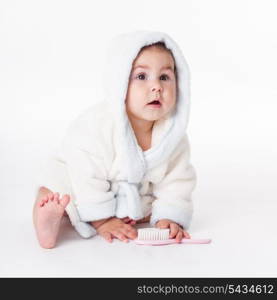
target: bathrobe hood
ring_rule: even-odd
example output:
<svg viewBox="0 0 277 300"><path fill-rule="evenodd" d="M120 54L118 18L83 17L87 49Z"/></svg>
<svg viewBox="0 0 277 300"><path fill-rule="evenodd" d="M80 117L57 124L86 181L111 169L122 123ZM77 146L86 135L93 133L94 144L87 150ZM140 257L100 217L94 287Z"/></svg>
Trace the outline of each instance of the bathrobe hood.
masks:
<svg viewBox="0 0 277 300"><path fill-rule="evenodd" d="M189 71L187 63L180 49L174 40L166 33L154 31L135 31L116 36L111 42L107 50L106 68L104 72L104 80L105 84L104 89L105 93L104 98L108 101L120 130L120 134L122 141L123 150L127 161L124 165L127 178L129 183L139 184L147 169L151 169L169 158L172 153L186 133L190 104L189 75ZM134 133L126 112L125 101L127 93L129 77L132 69L132 65L142 47L155 43L163 41L166 46L173 54L177 71L177 98L176 107L167 120L166 130L164 131L159 143L155 145L148 150L143 152L138 144Z"/></svg>

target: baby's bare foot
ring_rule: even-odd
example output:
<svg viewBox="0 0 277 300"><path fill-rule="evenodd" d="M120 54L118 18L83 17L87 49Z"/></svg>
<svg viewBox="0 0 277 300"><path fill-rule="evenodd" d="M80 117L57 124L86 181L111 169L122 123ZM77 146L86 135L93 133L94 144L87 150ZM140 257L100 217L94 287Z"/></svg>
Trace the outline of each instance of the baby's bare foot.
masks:
<svg viewBox="0 0 277 300"><path fill-rule="evenodd" d="M40 245L44 248L52 248L55 246L58 233L59 232L60 224L62 218L66 207L70 200L70 197L67 195L65 195L60 199L59 193L50 193L43 197L41 201L37 203L36 219L34 220L37 234Z"/></svg>

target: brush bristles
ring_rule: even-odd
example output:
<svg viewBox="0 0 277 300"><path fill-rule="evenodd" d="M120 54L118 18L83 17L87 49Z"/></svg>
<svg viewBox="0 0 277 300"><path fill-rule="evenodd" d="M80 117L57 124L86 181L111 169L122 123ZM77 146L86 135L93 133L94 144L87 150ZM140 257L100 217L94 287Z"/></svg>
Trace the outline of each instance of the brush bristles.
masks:
<svg viewBox="0 0 277 300"><path fill-rule="evenodd" d="M140 240L165 240L169 239L169 229L150 228L144 228L142 229L138 229L138 235L137 239Z"/></svg>

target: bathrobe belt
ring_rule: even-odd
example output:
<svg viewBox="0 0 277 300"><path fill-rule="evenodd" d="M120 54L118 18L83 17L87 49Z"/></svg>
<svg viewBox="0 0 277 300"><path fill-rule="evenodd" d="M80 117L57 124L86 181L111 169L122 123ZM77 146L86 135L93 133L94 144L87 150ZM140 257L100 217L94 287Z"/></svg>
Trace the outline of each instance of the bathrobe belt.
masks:
<svg viewBox="0 0 277 300"><path fill-rule="evenodd" d="M116 201L117 199L116 208L116 213L117 217L122 218L127 216L132 219L136 220L140 219L144 217L142 207L139 191L140 183L132 183L125 181L117 181L118 187L118 191L116 195Z"/></svg>

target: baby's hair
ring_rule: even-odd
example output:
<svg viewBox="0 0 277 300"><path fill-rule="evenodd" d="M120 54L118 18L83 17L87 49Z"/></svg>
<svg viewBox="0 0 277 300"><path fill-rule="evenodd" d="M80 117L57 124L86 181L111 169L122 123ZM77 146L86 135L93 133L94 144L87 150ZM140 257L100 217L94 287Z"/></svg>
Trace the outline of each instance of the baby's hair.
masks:
<svg viewBox="0 0 277 300"><path fill-rule="evenodd" d="M169 48L167 48L164 42L160 41L149 45L147 45L141 48L138 54L139 54L144 50L151 47L154 47L165 50L171 55L174 61L174 72L176 77L177 77L177 73L175 60L174 56L172 52Z"/></svg>

